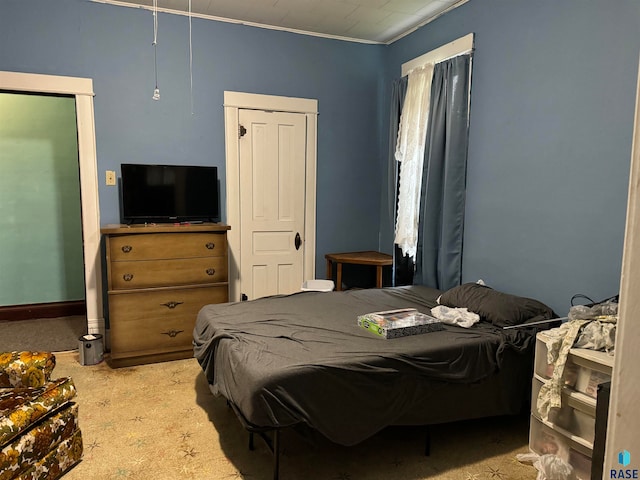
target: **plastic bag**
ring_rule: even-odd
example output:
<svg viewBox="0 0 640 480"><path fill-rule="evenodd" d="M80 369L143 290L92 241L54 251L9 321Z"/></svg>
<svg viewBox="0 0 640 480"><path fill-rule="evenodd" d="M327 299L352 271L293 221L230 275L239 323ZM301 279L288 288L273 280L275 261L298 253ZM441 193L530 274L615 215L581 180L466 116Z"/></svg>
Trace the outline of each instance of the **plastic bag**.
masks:
<svg viewBox="0 0 640 480"><path fill-rule="evenodd" d="M603 350L610 354L615 350L616 329L616 324L610 322L592 321L583 327L579 335L574 343L574 348L583 348L595 350Z"/></svg>
<svg viewBox="0 0 640 480"><path fill-rule="evenodd" d="M572 466L565 461L560 457L556 455L548 454L540 456L534 453L529 453L525 454L517 454L516 457L519 462L532 464L538 470L538 474L535 480L578 480Z"/></svg>
<svg viewBox="0 0 640 480"><path fill-rule="evenodd" d="M614 321L612 317L616 317L617 321L618 303L611 301L600 303L592 306L580 305L572 306L568 314L569 320L602 320L606 321L609 320Z"/></svg>
<svg viewBox="0 0 640 480"><path fill-rule="evenodd" d="M610 354L615 350L615 342L618 307L618 303L614 301L608 301L590 306L580 305L571 307L569 314L569 320L591 320L588 324L583 327L575 341L573 346L577 348L583 348L595 350L603 350Z"/></svg>

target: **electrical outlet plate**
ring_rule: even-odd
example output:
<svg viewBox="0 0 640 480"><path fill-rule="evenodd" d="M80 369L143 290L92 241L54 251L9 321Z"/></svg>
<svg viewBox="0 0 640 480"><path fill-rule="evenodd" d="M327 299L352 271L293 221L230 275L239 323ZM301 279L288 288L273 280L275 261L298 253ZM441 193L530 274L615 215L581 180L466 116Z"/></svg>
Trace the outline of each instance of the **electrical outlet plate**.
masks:
<svg viewBox="0 0 640 480"><path fill-rule="evenodd" d="M116 175L115 171L106 171L106 185L109 186L115 186L116 184Z"/></svg>

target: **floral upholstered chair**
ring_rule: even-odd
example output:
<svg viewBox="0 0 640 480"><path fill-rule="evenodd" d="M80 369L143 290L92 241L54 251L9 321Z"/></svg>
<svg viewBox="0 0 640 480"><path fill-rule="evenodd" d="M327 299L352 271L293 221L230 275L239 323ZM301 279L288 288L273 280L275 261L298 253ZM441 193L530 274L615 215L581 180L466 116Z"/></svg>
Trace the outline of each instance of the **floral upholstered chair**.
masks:
<svg viewBox="0 0 640 480"><path fill-rule="evenodd" d="M0 354L0 480L16 479L27 480L57 479L81 459L83 449L81 432L78 426L78 406L70 400L77 394L71 377L50 380L55 364L55 355L44 352L10 352Z"/></svg>

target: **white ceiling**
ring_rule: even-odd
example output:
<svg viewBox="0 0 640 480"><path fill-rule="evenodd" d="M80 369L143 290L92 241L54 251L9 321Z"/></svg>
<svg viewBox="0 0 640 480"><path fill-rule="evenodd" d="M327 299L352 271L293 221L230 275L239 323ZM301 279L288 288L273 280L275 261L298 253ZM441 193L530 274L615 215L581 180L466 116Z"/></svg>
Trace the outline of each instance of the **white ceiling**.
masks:
<svg viewBox="0 0 640 480"><path fill-rule="evenodd" d="M191 12L193 16L293 31L310 34L370 43L389 43L407 34L448 10L468 1L466 0L191 0ZM189 0L157 0L158 11L189 14ZM153 0L93 0L98 2L153 9Z"/></svg>

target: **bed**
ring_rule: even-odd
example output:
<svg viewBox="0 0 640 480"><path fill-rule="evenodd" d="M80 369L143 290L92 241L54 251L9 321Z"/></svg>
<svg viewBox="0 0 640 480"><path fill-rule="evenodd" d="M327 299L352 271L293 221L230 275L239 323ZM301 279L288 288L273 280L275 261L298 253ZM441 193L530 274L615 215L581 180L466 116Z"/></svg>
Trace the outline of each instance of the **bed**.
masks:
<svg viewBox="0 0 640 480"><path fill-rule="evenodd" d="M491 416L517 414L528 408L534 342L539 320L556 316L551 309L534 300L515 297L467 284L445 293L425 286L414 286L328 292L301 292L290 295L268 297L246 302L208 305L199 312L194 331L194 355L200 364L213 394L224 396L249 432L273 431L276 435L284 427L303 427L319 433L337 444L353 445L392 425L428 425ZM388 340L376 336L357 325L356 316L375 311L412 307L428 314L439 299L453 308L459 303L471 304L483 320L469 328L445 324L444 330ZM493 305L486 309L485 292L491 294ZM277 443L274 475L277 479ZM501 317L496 320L495 305Z"/></svg>

